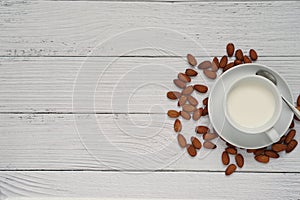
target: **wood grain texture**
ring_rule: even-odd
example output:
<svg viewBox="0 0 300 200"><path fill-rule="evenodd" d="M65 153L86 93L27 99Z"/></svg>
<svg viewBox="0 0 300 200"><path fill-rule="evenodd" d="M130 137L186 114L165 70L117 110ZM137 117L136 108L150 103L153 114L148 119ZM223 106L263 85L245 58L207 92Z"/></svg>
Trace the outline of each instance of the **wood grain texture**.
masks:
<svg viewBox="0 0 300 200"><path fill-rule="evenodd" d="M222 173L209 173L205 172L201 173L186 172L166 173L162 172L154 173L144 173L140 172L136 173L102 172L20 172L16 173L6 172L0 172L1 187L0 185L2 197L8 196L10 198L26 196L31 198L36 197L70 197L101 198L108 199L112 198L119 199L185 199L191 197L187 199L254 199L273 199L277 200L286 199L298 199L300 192L300 174L267 174L263 173L257 174L234 173L231 177L227 177Z"/></svg>
<svg viewBox="0 0 300 200"><path fill-rule="evenodd" d="M114 56L126 55L157 56L184 55L188 52L201 56L214 54L220 56L224 54L224 47L229 42L234 42L239 48L246 49L255 48L259 51L261 56L299 56L300 27L298 22L300 17L299 9L300 1L248 2L193 2L169 3L155 2L151 3L145 2L124 2L68 1L9 1L0 5L0 42L0 55L5 56Z"/></svg>
<svg viewBox="0 0 300 200"><path fill-rule="evenodd" d="M126 170L140 170L144 171L165 170L224 171L225 167L221 162L221 155L225 145L221 139L215 139L218 148L212 151L203 149L199 151L197 157L192 158L186 153L185 149L181 149L177 143L176 135L173 131L173 119L169 119L165 114L152 114L148 115L140 114L102 114L98 115L88 114L66 115L58 114L1 114L0 119L0 152L1 156L0 169L5 170ZM291 154L281 153L280 159L271 159L270 163L266 165L255 161L252 154L247 154L244 149L239 151L245 156L245 166L240 171L265 172L299 172L300 158L300 149L298 146ZM190 143L190 136L195 136L194 127L200 123L183 121L183 128L182 133ZM201 124L209 125L207 118L202 118ZM296 131L300 131L300 126L296 122ZM233 163L234 157L230 157ZM300 138L298 133L296 139Z"/></svg>
<svg viewBox="0 0 300 200"><path fill-rule="evenodd" d="M118 58L113 57L109 58L1 58L0 61L0 112L50 112L105 113L166 113L167 109L176 108L176 101L171 101L166 98L167 91L172 90L178 90L171 81L177 77L177 72L184 72L185 68L188 67L185 57L179 58ZM292 57L265 57L259 59L258 63L267 65L278 71L287 81L293 91L294 99L298 96L300 89L300 81L299 77L300 71L300 59ZM193 84L198 83L205 83L212 87L213 81L208 80L199 70L199 76L193 79ZM208 95L197 95L195 96L200 100ZM206 59L213 59L210 57L200 57L199 61Z"/></svg>

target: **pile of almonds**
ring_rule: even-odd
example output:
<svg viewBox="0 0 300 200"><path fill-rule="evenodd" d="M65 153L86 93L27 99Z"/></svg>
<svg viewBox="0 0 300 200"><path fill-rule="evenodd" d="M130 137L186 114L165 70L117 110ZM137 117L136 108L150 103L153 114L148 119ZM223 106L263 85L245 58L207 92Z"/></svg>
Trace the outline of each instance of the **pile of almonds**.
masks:
<svg viewBox="0 0 300 200"><path fill-rule="evenodd" d="M257 60L258 56L254 49L250 49L249 56L243 54L243 50L239 49L235 50L235 46L230 42L226 47L227 55L222 56L220 60L215 56L212 61L206 60L197 65L197 61L193 55L189 54L187 56L187 60L192 68L186 69L184 73L179 73L177 78L172 81L182 91L169 91L167 94L167 98L177 101L177 106L182 108L180 111L176 110L169 110L167 114L171 118L176 118L174 122L174 130L177 134L177 138L179 146L186 149L189 155L193 157L197 155L197 151L203 147L207 149L213 149L217 148L216 144L212 141L219 136L215 132L211 132L207 126L201 125L195 127L196 136L192 136L189 143L181 132L182 128L182 123L179 117L188 120L192 119L198 122L202 116L208 115L208 97L204 98L200 107L197 98L192 96L193 92L204 94L208 92L208 87L203 84L199 84L191 85L192 78L198 75L198 73L195 69L195 67L203 71L203 74L210 79L215 79L218 75L217 73L220 68L223 73L236 66L245 63L250 63ZM247 153L253 153L255 160L262 163L268 163L271 158L278 158L280 157L279 153L283 151L288 153L294 150L298 143L294 138L296 134L296 130L293 129L294 125L294 120L293 120L287 134L281 137L279 141L267 147L259 149L247 149ZM238 148L226 142L227 146L223 152L221 158L223 164L227 166L224 174L229 175L236 171L237 167L242 168L244 165L244 157L238 152ZM297 109L300 110L300 94L297 100ZM234 156L235 164L230 162L230 156ZM197 136L201 135L203 140L203 146L201 140ZM228 60L234 55L233 62ZM299 121L295 116L294 119Z"/></svg>

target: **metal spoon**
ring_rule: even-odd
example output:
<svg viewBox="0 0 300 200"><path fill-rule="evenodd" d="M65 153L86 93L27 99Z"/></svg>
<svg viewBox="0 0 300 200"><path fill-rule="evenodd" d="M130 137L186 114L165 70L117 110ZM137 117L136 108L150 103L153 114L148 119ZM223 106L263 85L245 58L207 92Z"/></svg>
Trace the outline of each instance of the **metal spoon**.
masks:
<svg viewBox="0 0 300 200"><path fill-rule="evenodd" d="M273 74L265 70L258 70L256 73L256 75L259 75L264 77L268 79L276 85L277 85L277 80ZM290 108L294 113L299 120L300 118L300 111L292 104L284 97L281 94L281 97L283 100Z"/></svg>

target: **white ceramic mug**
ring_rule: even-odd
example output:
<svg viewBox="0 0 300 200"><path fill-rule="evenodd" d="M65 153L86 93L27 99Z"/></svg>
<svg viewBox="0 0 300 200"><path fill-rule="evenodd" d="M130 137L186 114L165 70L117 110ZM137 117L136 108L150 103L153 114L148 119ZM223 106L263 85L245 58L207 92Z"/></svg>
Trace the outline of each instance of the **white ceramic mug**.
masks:
<svg viewBox="0 0 300 200"><path fill-rule="evenodd" d="M232 84L225 93L224 110L226 118L231 125L236 129L244 133L251 134L266 133L273 142L276 142L279 138L280 135L273 127L278 120L282 109L282 105L281 96L278 90L274 84L269 80L261 76L255 75L250 75L242 77L234 82Z"/></svg>

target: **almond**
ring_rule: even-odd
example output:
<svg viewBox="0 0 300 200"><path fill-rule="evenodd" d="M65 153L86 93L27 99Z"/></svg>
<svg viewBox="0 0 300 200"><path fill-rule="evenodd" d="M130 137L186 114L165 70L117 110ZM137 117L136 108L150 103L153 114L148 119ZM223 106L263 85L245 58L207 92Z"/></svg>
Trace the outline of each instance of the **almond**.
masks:
<svg viewBox="0 0 300 200"><path fill-rule="evenodd" d="M253 61L257 60L258 57L256 51L254 49L250 49L249 54L249 55L252 61L253 59Z"/></svg>
<svg viewBox="0 0 300 200"><path fill-rule="evenodd" d="M203 135L203 139L206 140L212 140L218 137L218 134L214 133L204 133Z"/></svg>
<svg viewBox="0 0 300 200"><path fill-rule="evenodd" d="M174 91L169 91L167 94L167 98L174 100L178 99L181 95L180 92Z"/></svg>
<svg viewBox="0 0 300 200"><path fill-rule="evenodd" d="M228 154L236 155L237 153L237 149L236 149L233 147L228 147L224 150L226 150L226 152L230 153Z"/></svg>
<svg viewBox="0 0 300 200"><path fill-rule="evenodd" d="M178 106L182 106L186 103L187 99L187 97L183 95L179 98L178 105Z"/></svg>
<svg viewBox="0 0 300 200"><path fill-rule="evenodd" d="M236 165L232 164L231 164L226 168L225 173L226 177L227 176L232 174L236 169L237 168Z"/></svg>
<svg viewBox="0 0 300 200"><path fill-rule="evenodd" d="M289 127L290 128L294 128L294 121L293 119Z"/></svg>
<svg viewBox="0 0 300 200"><path fill-rule="evenodd" d="M298 143L297 141L293 139L293 140L289 142L287 146L286 153L289 153L294 150Z"/></svg>
<svg viewBox="0 0 300 200"><path fill-rule="evenodd" d="M284 135L279 139L278 143L277 141L276 143L280 144L284 142L286 138L286 136Z"/></svg>
<svg viewBox="0 0 300 200"><path fill-rule="evenodd" d="M187 98L189 103L194 106L198 105L198 103L197 99L192 96L188 96Z"/></svg>
<svg viewBox="0 0 300 200"><path fill-rule="evenodd" d="M217 146L213 143L209 141L205 141L203 144L204 148L209 149L215 149Z"/></svg>
<svg viewBox="0 0 300 200"><path fill-rule="evenodd" d="M178 119L176 119L174 123L174 131L176 132L180 132L182 129L182 125L180 120Z"/></svg>
<svg viewBox="0 0 300 200"><path fill-rule="evenodd" d="M296 134L296 132L293 128L292 130L290 130L286 136L284 143L285 141L285 145L286 144L290 143L294 138Z"/></svg>
<svg viewBox="0 0 300 200"><path fill-rule="evenodd" d="M243 57L244 59L243 54L243 53L241 49L238 49L235 53L236 60L237 59L243 61Z"/></svg>
<svg viewBox="0 0 300 200"><path fill-rule="evenodd" d="M204 116L208 115L208 108L209 107L205 106L202 112L202 116Z"/></svg>
<svg viewBox="0 0 300 200"><path fill-rule="evenodd" d="M191 117L189 113L185 111L180 111L180 113L181 117L187 120L190 120Z"/></svg>
<svg viewBox="0 0 300 200"><path fill-rule="evenodd" d="M195 128L195 132L199 134L203 134L208 132L209 130L209 128L205 126L198 126Z"/></svg>
<svg viewBox="0 0 300 200"><path fill-rule="evenodd" d="M185 95L190 95L193 91L194 90L193 86L189 85L191 86L189 86L184 89L183 88L182 94Z"/></svg>
<svg viewBox="0 0 300 200"><path fill-rule="evenodd" d="M211 71L216 72L218 71L219 67L213 62L212 61Z"/></svg>
<svg viewBox="0 0 300 200"><path fill-rule="evenodd" d="M193 116L193 120L197 121L198 120L199 120L202 114L203 108L201 108L197 109L195 112L194 110Z"/></svg>
<svg viewBox="0 0 300 200"><path fill-rule="evenodd" d="M235 67L237 65L239 65L243 63L243 62L239 60L236 59L234 62Z"/></svg>
<svg viewBox="0 0 300 200"><path fill-rule="evenodd" d="M205 98L205 100L204 98L202 102L204 103L202 104L207 106L208 104L208 97Z"/></svg>
<svg viewBox="0 0 300 200"><path fill-rule="evenodd" d="M242 168L244 164L244 159L242 155L241 154L237 154L235 157L235 160L238 167Z"/></svg>
<svg viewBox="0 0 300 200"><path fill-rule="evenodd" d="M193 77L198 75L198 72L194 71L196 70L190 69L186 69L185 74L188 76Z"/></svg>
<svg viewBox="0 0 300 200"><path fill-rule="evenodd" d="M202 145L200 141L199 142L198 138L195 137L191 137L191 141L193 146L194 146L195 149L201 149Z"/></svg>
<svg viewBox="0 0 300 200"><path fill-rule="evenodd" d="M254 149L247 149L247 153L253 153L257 150Z"/></svg>
<svg viewBox="0 0 300 200"><path fill-rule="evenodd" d="M206 69L211 67L212 65L213 64L209 61L204 61L202 62L198 65L199 70L200 69Z"/></svg>
<svg viewBox="0 0 300 200"><path fill-rule="evenodd" d="M211 79L215 79L217 76L216 72L215 71L207 70L209 69L204 69L203 73L205 74L203 75L207 75L205 76Z"/></svg>
<svg viewBox="0 0 300 200"><path fill-rule="evenodd" d="M213 65L216 65L214 67L220 68L219 67L220 64L218 59L219 58L215 57L213 58L212 67L213 69Z"/></svg>
<svg viewBox="0 0 300 200"><path fill-rule="evenodd" d="M196 91L202 93L206 93L208 91L208 87L204 85L198 84L197 84L193 86Z"/></svg>
<svg viewBox="0 0 300 200"><path fill-rule="evenodd" d="M197 64L197 62L194 56L190 54L187 54L187 58L188 62L191 66L196 66Z"/></svg>
<svg viewBox="0 0 300 200"><path fill-rule="evenodd" d="M176 86L182 89L186 87L186 86L185 82L182 81L178 79L174 79L173 82Z"/></svg>
<svg viewBox="0 0 300 200"><path fill-rule="evenodd" d="M234 62L231 62L229 63L224 67L223 72L227 71L228 70L233 67L234 67Z"/></svg>
<svg viewBox="0 0 300 200"><path fill-rule="evenodd" d="M233 54L235 49L234 45L232 43L228 43L226 47L227 55L230 57L232 57Z"/></svg>
<svg viewBox="0 0 300 200"><path fill-rule="evenodd" d="M168 111L167 115L171 118L175 118L179 117L179 112L175 110L168 110Z"/></svg>
<svg viewBox="0 0 300 200"><path fill-rule="evenodd" d="M263 154L265 149L267 148L259 148L261 149L256 149L254 153L254 155L257 155L255 156Z"/></svg>
<svg viewBox="0 0 300 200"><path fill-rule="evenodd" d="M224 55L221 59L220 62L219 66L220 68L224 68L227 64L228 60L227 56Z"/></svg>
<svg viewBox="0 0 300 200"><path fill-rule="evenodd" d="M187 143L185 138L182 134L178 134L177 137L178 143L180 147L184 148L185 147Z"/></svg>
<svg viewBox="0 0 300 200"><path fill-rule="evenodd" d="M286 150L287 146L283 144L278 144L276 143L272 145L272 150L276 152L280 152Z"/></svg>
<svg viewBox="0 0 300 200"><path fill-rule="evenodd" d="M185 74L183 73L179 73L178 75L178 79L184 82L191 82L191 78Z"/></svg>
<svg viewBox="0 0 300 200"><path fill-rule="evenodd" d="M269 157L265 155L257 155L256 157L255 155L255 160L262 163L268 163L269 161Z"/></svg>
<svg viewBox="0 0 300 200"><path fill-rule="evenodd" d="M280 157L278 153L272 150L265 150L264 153L265 155L271 158L279 158Z"/></svg>
<svg viewBox="0 0 300 200"><path fill-rule="evenodd" d="M297 106L300 106L300 94L297 99Z"/></svg>
<svg viewBox="0 0 300 200"><path fill-rule="evenodd" d="M225 150L222 154L222 162L224 165L228 165L230 161L230 158L227 152Z"/></svg>
<svg viewBox="0 0 300 200"><path fill-rule="evenodd" d="M187 150L188 154L192 157L195 157L197 154L197 152L193 145L189 145L187 146Z"/></svg>
<svg viewBox="0 0 300 200"><path fill-rule="evenodd" d="M196 107L192 105L188 104L186 104L182 106L183 110L187 112L194 112L196 109Z"/></svg>
<svg viewBox="0 0 300 200"><path fill-rule="evenodd" d="M244 55L244 60L243 58L244 62L245 63L252 63L252 62L248 56L246 55Z"/></svg>

